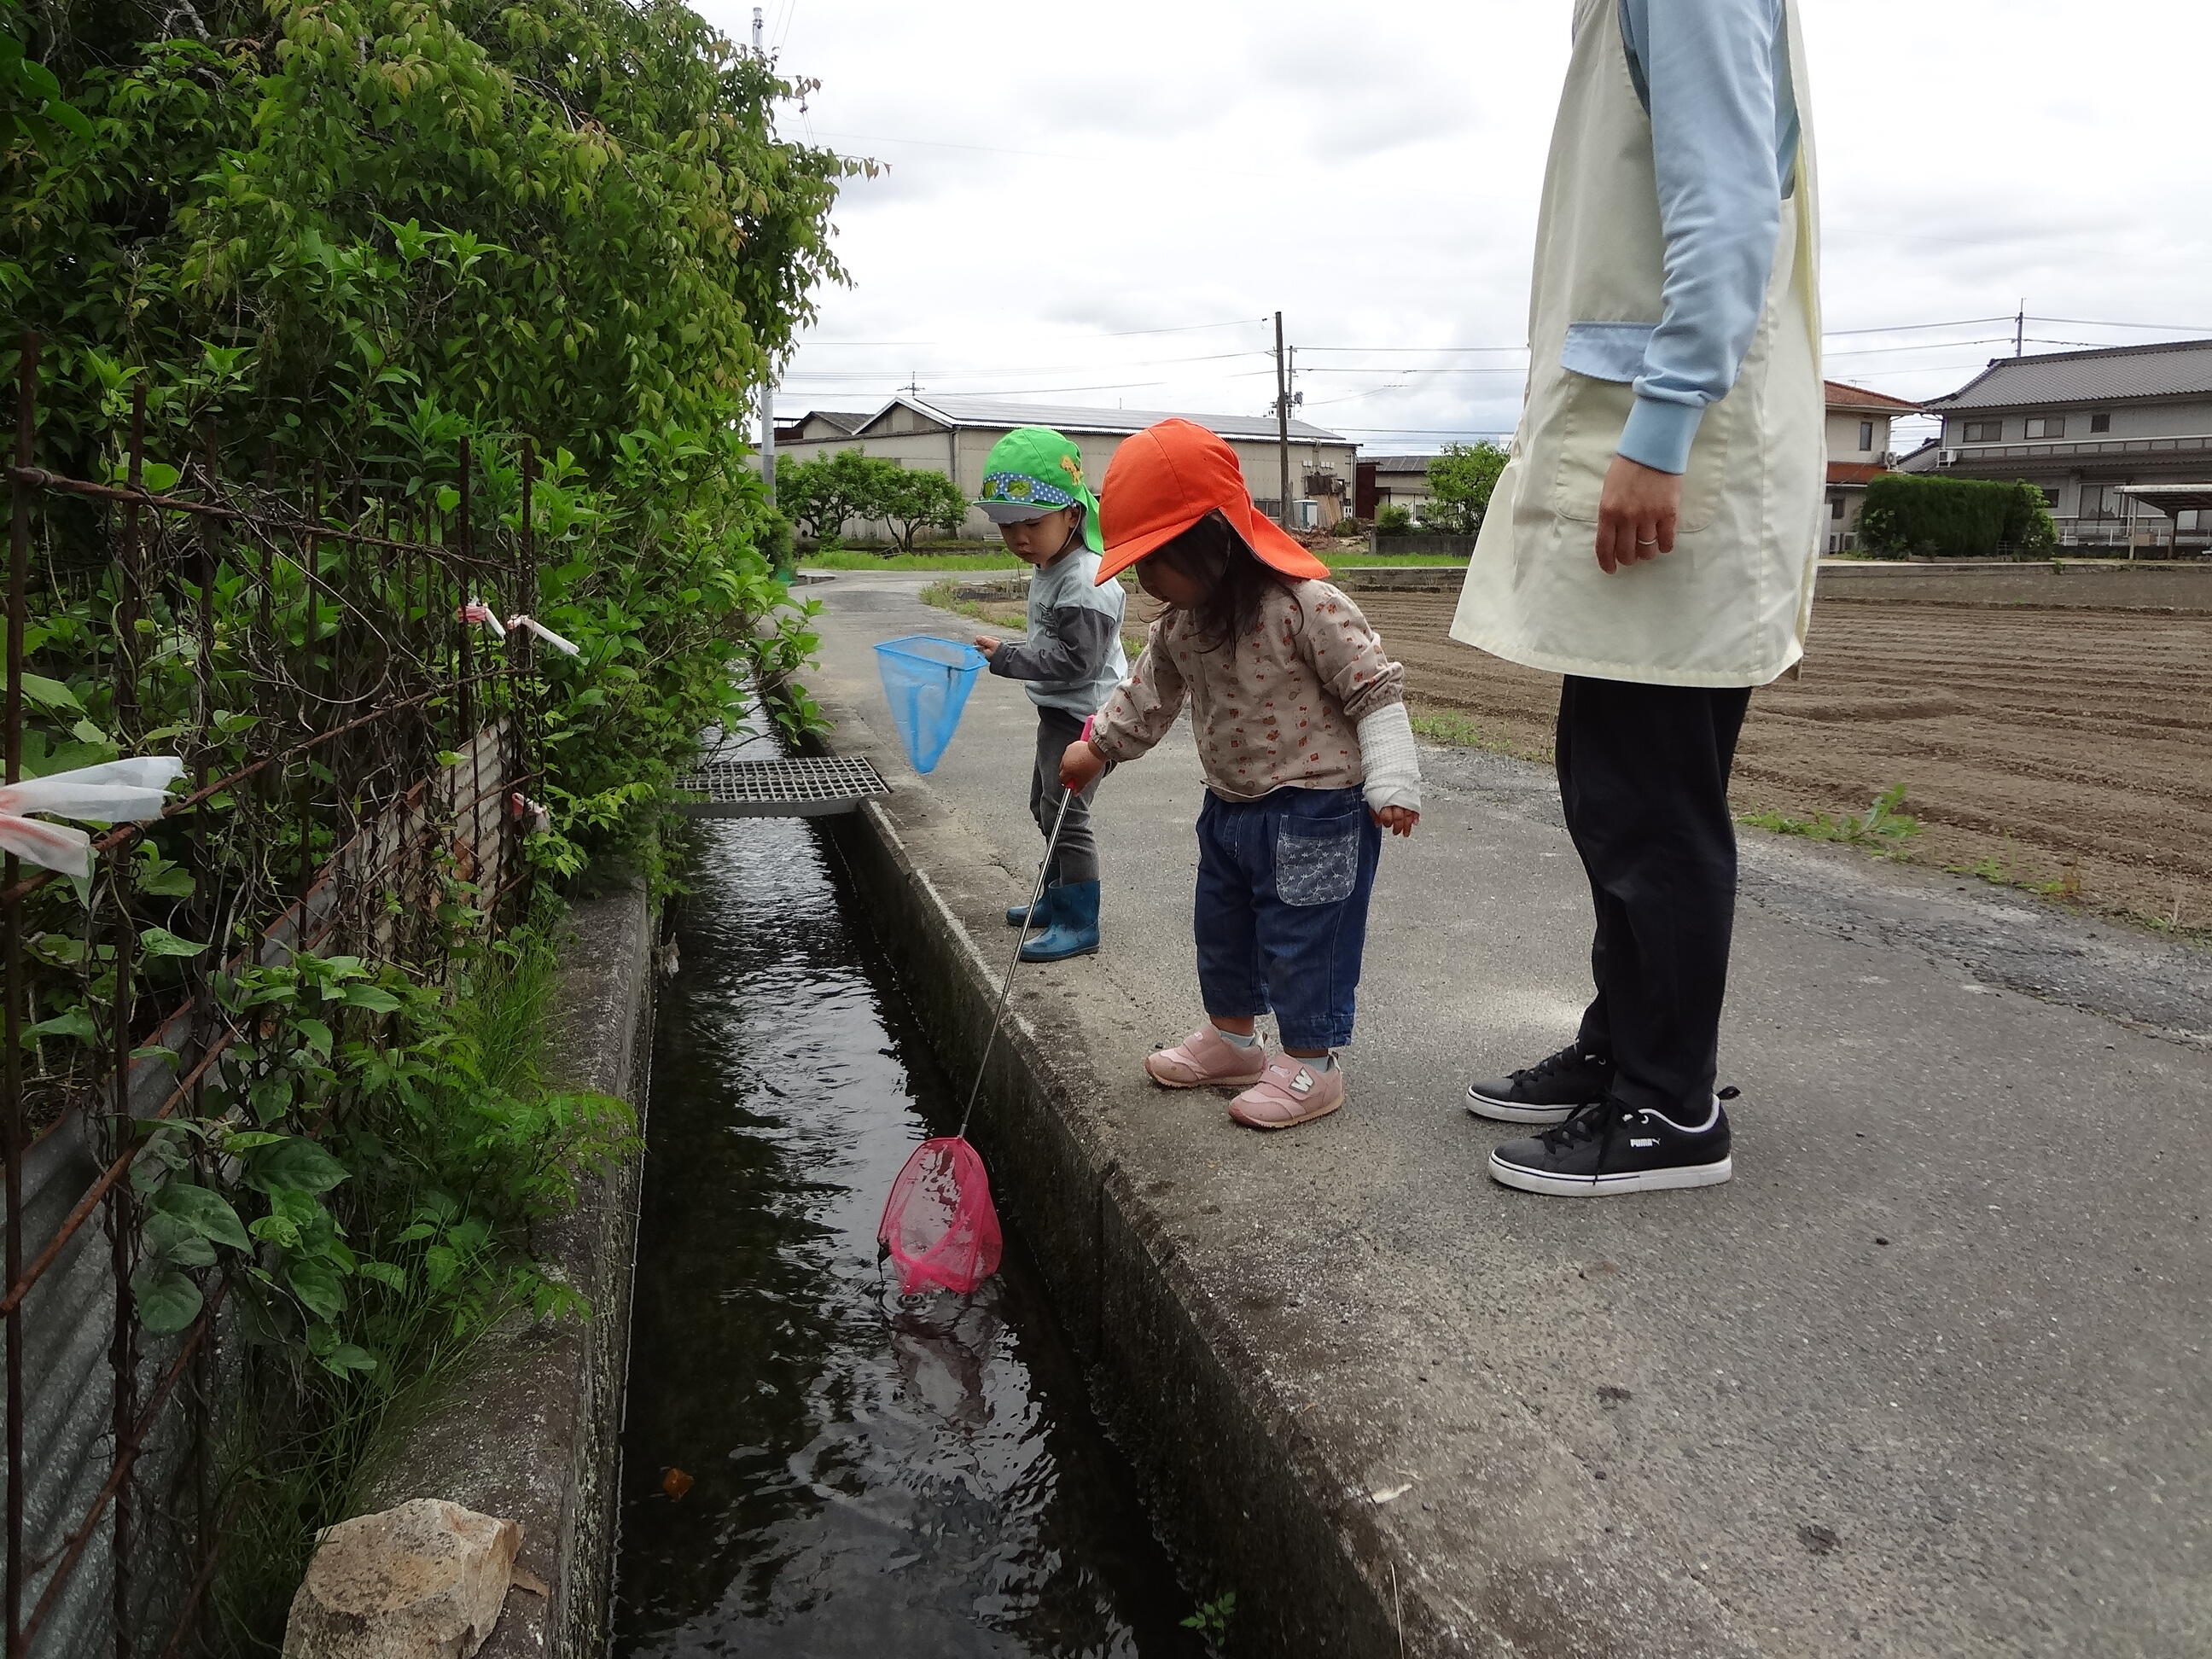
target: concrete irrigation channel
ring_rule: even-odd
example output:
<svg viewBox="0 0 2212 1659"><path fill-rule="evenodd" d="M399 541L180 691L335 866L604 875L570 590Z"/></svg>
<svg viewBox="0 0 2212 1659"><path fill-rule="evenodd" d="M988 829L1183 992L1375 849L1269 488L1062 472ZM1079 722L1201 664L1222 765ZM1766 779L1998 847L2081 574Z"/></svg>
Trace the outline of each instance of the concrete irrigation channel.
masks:
<svg viewBox="0 0 2212 1659"><path fill-rule="evenodd" d="M1482 750L1431 750L1421 833L1385 855L1345 1112L1295 1133L1261 1139L1231 1126L1216 1099L1153 1091L1139 1061L1197 1018L1188 921L1199 775L1185 732L1111 777L1101 801L1108 942L1101 955L1026 974L977 1133L1093 1389L1195 1595L1237 1594L1230 1650L1252 1655L1782 1656L2196 1655L2212 1650L2212 1396L2203 1287L2212 1265L2204 1171L2212 1147L2212 971L2202 952L1987 884L1751 834L1723 1078L1740 1086L1736 1181L1723 1188L1575 1205L1508 1193L1480 1173L1493 1134L1459 1109L1464 1077L1545 1054L1569 1031L1586 986L1587 894L1541 767ZM818 696L836 723L830 746L873 758L893 793L834 832L908 994L956 1073L974 1056L1006 933L997 911L1026 889L1038 839L1022 809L1032 716L1018 688L986 678L949 755L929 779L907 771L880 711L871 643L902 633L965 631L888 574L828 584Z"/></svg>

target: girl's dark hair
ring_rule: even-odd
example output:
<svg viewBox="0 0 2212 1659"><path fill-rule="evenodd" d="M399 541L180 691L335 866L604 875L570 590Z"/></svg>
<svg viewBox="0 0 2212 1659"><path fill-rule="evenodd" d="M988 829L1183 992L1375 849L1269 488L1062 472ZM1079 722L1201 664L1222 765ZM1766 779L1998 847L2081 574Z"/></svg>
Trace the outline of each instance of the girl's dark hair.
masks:
<svg viewBox="0 0 2212 1659"><path fill-rule="evenodd" d="M1229 647L1253 629L1267 592L1282 579L1257 556L1218 508L1147 556L1162 562L1200 586L1206 596L1190 609L1198 644L1206 653Z"/></svg>

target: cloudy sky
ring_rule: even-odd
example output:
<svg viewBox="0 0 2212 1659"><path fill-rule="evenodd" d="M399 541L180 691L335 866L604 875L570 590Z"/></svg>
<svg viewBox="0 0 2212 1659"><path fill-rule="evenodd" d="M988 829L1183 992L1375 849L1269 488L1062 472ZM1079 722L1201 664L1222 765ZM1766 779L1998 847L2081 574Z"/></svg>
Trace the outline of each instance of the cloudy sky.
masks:
<svg viewBox="0 0 2212 1659"><path fill-rule="evenodd" d="M1304 416L1379 450L1417 450L1511 428L1518 404L1535 201L1566 49L1571 0L1404 0L1379 8L1297 0L1120 0L1115 5L765 0L766 37L785 71L822 84L781 117L787 132L890 164L882 178L852 181L836 216L852 288L829 292L778 392L778 410L876 407L897 387L1197 413L1266 413L1273 397L1271 313L1284 312ZM1802 0L1824 201L1828 374L1908 398L1948 392L2011 344L2012 313L2026 301L2029 351L2212 333L2212 173L2200 81L2212 54L2212 7L2187 0ZM737 40L750 40L752 7L708 0L702 9Z"/></svg>

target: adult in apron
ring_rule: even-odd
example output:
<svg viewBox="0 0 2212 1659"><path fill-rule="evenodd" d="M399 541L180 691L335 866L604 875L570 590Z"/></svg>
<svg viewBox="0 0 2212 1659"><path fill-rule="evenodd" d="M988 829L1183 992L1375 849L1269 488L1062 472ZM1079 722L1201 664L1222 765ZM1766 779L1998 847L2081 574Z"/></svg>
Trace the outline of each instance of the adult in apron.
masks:
<svg viewBox="0 0 2212 1659"><path fill-rule="evenodd" d="M1796 0L1576 0L1574 46L1544 186L1530 321L1531 371L1521 423L1486 516L1450 633L1455 640L1564 677L1556 757L1565 817L1594 892L1593 998L1574 1042L1547 1060L1469 1087L1468 1110L1492 1120L1551 1127L1492 1154L1492 1176L1525 1190L1577 1196L1712 1184L1732 1174L1729 1125L1713 1085L1737 879L1727 784L1750 690L1785 672L1800 659L1810 610L1825 471L1814 179Z"/></svg>

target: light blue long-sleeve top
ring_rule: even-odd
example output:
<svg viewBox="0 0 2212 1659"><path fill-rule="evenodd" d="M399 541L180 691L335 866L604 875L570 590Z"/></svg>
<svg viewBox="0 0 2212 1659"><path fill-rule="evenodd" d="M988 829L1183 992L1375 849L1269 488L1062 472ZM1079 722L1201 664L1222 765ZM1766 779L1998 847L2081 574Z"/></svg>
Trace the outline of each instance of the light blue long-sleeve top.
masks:
<svg viewBox="0 0 2212 1659"><path fill-rule="evenodd" d="M1666 247L1661 319L1650 339L1618 453L1658 471L1683 473L1705 408L1733 388L1762 313L1779 232L1782 203L1794 190L1801 122L1790 72L1783 0L1620 0L1619 15L1632 77L1651 120L1661 219Z"/></svg>

